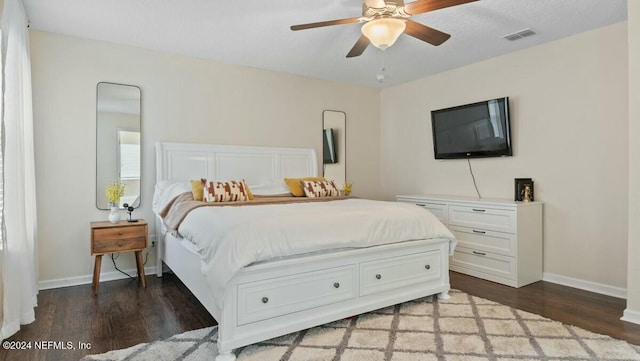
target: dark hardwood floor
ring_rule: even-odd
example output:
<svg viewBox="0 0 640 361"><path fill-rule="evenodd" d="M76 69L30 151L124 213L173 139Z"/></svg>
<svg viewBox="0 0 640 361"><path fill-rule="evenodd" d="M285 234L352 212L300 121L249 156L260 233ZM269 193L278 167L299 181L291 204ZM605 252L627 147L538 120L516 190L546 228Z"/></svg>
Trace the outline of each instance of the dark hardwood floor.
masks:
<svg viewBox="0 0 640 361"><path fill-rule="evenodd" d="M450 271L451 287L467 293L536 314L597 333L609 335L636 345L640 345L640 325L619 320L626 306L626 300L542 281L531 284L517 289Z"/></svg>
<svg viewBox="0 0 640 361"><path fill-rule="evenodd" d="M0 361L77 360L88 354L95 354L128 347L138 344L167 338L175 334L217 324L214 319L180 281L173 274L165 274L161 279L152 274L146 277L147 289L140 287L134 279L100 282L99 295L94 297L91 284L43 291L39 292L35 323L23 326L9 341L53 341L72 342L76 348L72 350L22 350L8 350L0 349ZM91 344L91 349L81 351L78 347L78 342Z"/></svg>
<svg viewBox="0 0 640 361"><path fill-rule="evenodd" d="M177 278L169 273L161 277L147 276L147 289L140 288L135 281L121 280L101 283L99 295L94 298L91 285L87 285L41 291L38 298L39 304L36 310L36 322L25 326L8 341L52 341L71 342L76 349L56 350L0 350L0 361L77 360L87 354L101 353L114 349L125 348L137 344L167 338L175 334L216 324L216 322ZM640 345L640 326L619 320L625 307L625 300L601 295L545 282L540 282L517 289L451 272L451 284L453 288L481 297L610 336ZM80 342L90 345L90 349L78 349Z"/></svg>

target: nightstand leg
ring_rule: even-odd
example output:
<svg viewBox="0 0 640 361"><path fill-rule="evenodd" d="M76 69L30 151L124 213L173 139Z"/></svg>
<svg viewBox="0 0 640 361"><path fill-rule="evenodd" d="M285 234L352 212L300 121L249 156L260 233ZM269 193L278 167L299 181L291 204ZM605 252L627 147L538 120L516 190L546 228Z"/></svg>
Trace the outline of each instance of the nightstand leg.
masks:
<svg viewBox="0 0 640 361"><path fill-rule="evenodd" d="M146 287L146 280L144 270L144 265L142 255L142 251L135 251L137 267L138 271L138 278L139 284L140 282L145 289Z"/></svg>
<svg viewBox="0 0 640 361"><path fill-rule="evenodd" d="M93 285L94 295L98 294L99 285L99 281L101 269L101 265L102 255L96 255L95 258L94 266L93 279Z"/></svg>

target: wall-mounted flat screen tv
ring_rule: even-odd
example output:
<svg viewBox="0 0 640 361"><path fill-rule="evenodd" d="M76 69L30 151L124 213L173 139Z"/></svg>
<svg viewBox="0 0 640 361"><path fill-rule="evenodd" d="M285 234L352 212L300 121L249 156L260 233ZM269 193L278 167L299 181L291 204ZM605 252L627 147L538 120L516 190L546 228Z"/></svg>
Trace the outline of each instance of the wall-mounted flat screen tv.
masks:
<svg viewBox="0 0 640 361"><path fill-rule="evenodd" d="M323 164L330 164L337 163L338 160L336 150L334 138L334 133L333 128L327 128L323 130Z"/></svg>
<svg viewBox="0 0 640 361"><path fill-rule="evenodd" d="M431 113L434 154L436 159L452 159L508 156L512 156L512 148L510 132L509 99L506 97L432 111Z"/></svg>

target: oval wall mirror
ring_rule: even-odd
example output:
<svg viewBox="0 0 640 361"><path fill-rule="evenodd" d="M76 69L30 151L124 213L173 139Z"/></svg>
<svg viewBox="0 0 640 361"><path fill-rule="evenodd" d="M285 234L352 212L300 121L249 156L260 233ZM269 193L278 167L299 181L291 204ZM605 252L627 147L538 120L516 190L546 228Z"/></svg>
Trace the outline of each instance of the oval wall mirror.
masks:
<svg viewBox="0 0 640 361"><path fill-rule="evenodd" d="M118 206L121 207L125 203L136 208L140 206L141 162L141 91L139 87L130 85L101 82L97 84L96 117L96 208L101 209L109 209L109 201L106 196L105 191L106 187L113 182L118 182L124 186L124 193L120 198Z"/></svg>

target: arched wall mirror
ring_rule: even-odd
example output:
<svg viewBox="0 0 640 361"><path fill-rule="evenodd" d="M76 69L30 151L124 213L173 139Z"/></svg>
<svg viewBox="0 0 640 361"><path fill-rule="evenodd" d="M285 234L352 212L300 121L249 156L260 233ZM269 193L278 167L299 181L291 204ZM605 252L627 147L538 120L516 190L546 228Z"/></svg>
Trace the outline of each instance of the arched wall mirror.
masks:
<svg viewBox="0 0 640 361"><path fill-rule="evenodd" d="M341 111L325 110L323 114L323 176L329 180L333 180L338 188L342 188L346 179L346 113Z"/></svg>
<svg viewBox="0 0 640 361"><path fill-rule="evenodd" d="M97 84L96 117L96 208L101 209L109 209L109 202L104 191L108 185L115 181L124 185L124 195L120 197L119 207L126 203L135 207L140 207L141 161L141 89L136 86L103 82Z"/></svg>

